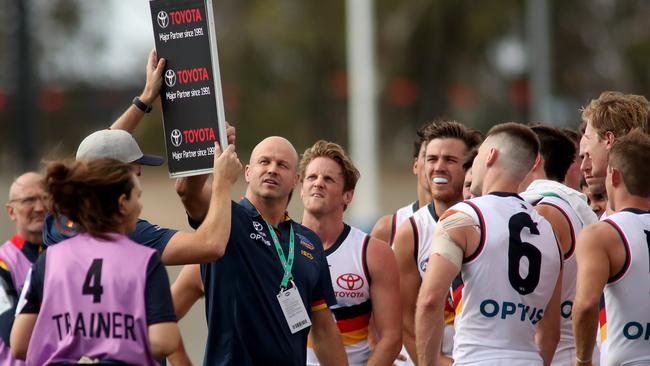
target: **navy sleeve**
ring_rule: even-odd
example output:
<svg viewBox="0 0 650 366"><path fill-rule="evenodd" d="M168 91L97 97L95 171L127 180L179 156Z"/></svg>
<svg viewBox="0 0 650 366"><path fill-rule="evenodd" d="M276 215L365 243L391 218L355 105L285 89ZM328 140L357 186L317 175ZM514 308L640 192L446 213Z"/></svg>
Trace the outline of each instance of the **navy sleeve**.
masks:
<svg viewBox="0 0 650 366"><path fill-rule="evenodd" d="M41 254L32 267L29 286L25 298L26 302L20 313L30 313L32 314L39 313L43 297L43 288L45 272L45 267L47 251L46 251Z"/></svg>
<svg viewBox="0 0 650 366"><path fill-rule="evenodd" d="M43 226L42 237L43 235L43 244L46 246L50 246L56 244L73 236L77 233L72 229L66 232L61 233L54 217L49 211L46 215ZM67 219L63 218L62 219L67 223Z"/></svg>
<svg viewBox="0 0 650 366"><path fill-rule="evenodd" d="M171 295L169 280L166 270L157 252L150 259L147 269L147 278L145 296L147 323L148 325L164 322L176 322L176 317Z"/></svg>
<svg viewBox="0 0 650 366"><path fill-rule="evenodd" d="M0 337L5 344L9 345L10 334L13 323L17 300L17 291L14 285L10 272L0 267L0 287L3 292L0 296L5 296L7 301L11 304L11 307L9 308L0 315Z"/></svg>
<svg viewBox="0 0 650 366"><path fill-rule="evenodd" d="M177 230L163 228L157 225L154 225L143 219L139 219L134 230L128 235L130 239L139 244L141 244L156 250L160 256L164 251L164 250L172 236L176 234Z"/></svg>
<svg viewBox="0 0 650 366"><path fill-rule="evenodd" d="M314 235L312 239L317 251L320 268L320 275L317 283L312 292L312 311L320 308L320 304L326 303L328 307L336 305L337 301L333 290L329 268L327 260L321 241Z"/></svg>

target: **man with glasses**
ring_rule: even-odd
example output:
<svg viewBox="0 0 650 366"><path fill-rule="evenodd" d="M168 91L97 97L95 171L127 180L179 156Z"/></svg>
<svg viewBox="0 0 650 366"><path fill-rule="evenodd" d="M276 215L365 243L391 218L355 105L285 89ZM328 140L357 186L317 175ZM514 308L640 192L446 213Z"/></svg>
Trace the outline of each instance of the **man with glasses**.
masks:
<svg viewBox="0 0 650 366"><path fill-rule="evenodd" d="M8 345L18 296L22 289L28 271L43 249L42 238L42 228L47 208L47 197L42 185L42 179L40 175L34 172L28 172L18 177L12 184L9 191L9 200L5 206L10 219L16 223L16 234L0 247L0 365L23 365L22 361L17 361L13 359Z"/></svg>

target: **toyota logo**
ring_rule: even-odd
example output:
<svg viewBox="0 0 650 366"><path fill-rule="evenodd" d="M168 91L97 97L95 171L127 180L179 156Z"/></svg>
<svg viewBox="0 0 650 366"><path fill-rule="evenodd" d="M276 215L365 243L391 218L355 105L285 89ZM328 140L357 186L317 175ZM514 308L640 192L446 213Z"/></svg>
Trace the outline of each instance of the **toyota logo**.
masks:
<svg viewBox="0 0 650 366"><path fill-rule="evenodd" d="M337 284L341 289L353 291L353 290L357 290L363 287L364 282L363 278L356 274L348 273L339 276L336 281Z"/></svg>
<svg viewBox="0 0 650 366"><path fill-rule="evenodd" d="M174 129L173 131L172 129L170 136L171 142L174 147L179 147L182 143L182 135L180 130L178 129Z"/></svg>
<svg viewBox="0 0 650 366"><path fill-rule="evenodd" d="M165 73L165 82L168 87L172 87L175 85L176 81L176 74L173 69L168 69Z"/></svg>
<svg viewBox="0 0 650 366"><path fill-rule="evenodd" d="M165 73L165 82L167 86L171 88L172 87L175 85L176 81L176 74L172 69L168 69Z"/></svg>
<svg viewBox="0 0 650 366"><path fill-rule="evenodd" d="M169 18L168 14L164 11L161 10L157 15L157 21L158 23L161 28L166 28L169 24Z"/></svg>

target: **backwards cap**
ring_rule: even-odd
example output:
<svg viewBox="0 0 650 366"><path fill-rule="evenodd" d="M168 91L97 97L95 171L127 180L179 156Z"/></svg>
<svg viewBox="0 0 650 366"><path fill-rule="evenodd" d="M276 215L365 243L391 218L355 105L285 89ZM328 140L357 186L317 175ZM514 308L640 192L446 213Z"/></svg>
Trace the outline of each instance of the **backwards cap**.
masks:
<svg viewBox="0 0 650 366"><path fill-rule="evenodd" d="M137 143L131 134L127 131L116 129L105 129L93 133L86 137L79 145L76 155L76 160L83 160L105 158L111 158L126 163L138 163L143 165L156 166L162 165L164 161L161 157L154 155L144 155Z"/></svg>

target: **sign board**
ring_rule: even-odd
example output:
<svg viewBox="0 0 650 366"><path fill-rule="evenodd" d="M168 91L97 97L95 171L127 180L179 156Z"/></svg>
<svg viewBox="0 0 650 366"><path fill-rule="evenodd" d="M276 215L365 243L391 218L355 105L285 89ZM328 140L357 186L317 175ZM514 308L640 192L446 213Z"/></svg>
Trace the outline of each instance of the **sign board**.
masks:
<svg viewBox="0 0 650 366"><path fill-rule="evenodd" d="M222 147L226 146L225 116L220 76L212 0L150 0L150 5L157 55L166 59L161 96L164 130L169 171L172 178L208 173L212 171L213 164L214 142L219 141Z"/></svg>

